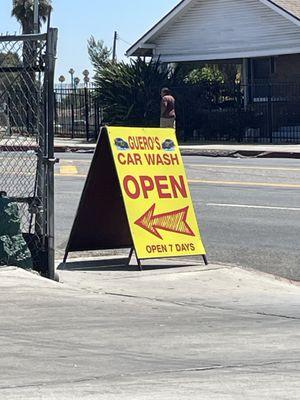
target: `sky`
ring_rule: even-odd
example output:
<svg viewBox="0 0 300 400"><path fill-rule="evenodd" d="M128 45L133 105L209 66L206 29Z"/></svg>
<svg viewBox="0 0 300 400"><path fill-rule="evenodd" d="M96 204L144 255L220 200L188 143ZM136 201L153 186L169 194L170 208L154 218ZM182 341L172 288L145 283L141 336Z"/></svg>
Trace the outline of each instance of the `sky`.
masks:
<svg viewBox="0 0 300 400"><path fill-rule="evenodd" d="M53 10L51 26L59 29L58 56L56 67L56 83L59 75L64 75L67 83L71 80L68 72L71 67L75 70L75 76L83 79L82 70L88 69L92 77L93 71L87 52L87 40L92 35L97 39L103 40L108 47L112 47L114 31L117 31L120 38L117 43L117 53L118 59L127 59L124 55L125 51L163 16L179 3L179 0L65 0L52 0ZM11 17L12 0L0 0L0 33L21 33L20 27L17 21Z"/></svg>

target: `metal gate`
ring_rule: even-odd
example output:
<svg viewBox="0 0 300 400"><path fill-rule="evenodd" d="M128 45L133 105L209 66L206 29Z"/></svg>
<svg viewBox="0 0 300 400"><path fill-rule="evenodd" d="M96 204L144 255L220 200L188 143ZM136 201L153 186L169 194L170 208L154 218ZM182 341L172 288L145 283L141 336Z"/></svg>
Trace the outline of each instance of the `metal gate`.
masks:
<svg viewBox="0 0 300 400"><path fill-rule="evenodd" d="M95 140L98 136L100 127L103 120L103 111L98 99L96 88L92 83L88 85L78 85L73 88L69 86L56 85L55 90L55 95L54 108L55 106L54 134L59 137L84 138L88 141L91 139Z"/></svg>
<svg viewBox="0 0 300 400"><path fill-rule="evenodd" d="M35 269L51 279L55 278L54 255L54 175L53 132L53 84L57 37L57 30L50 28L46 34L41 34L14 36L0 36L0 191L6 192L9 199L18 203L21 220L22 232L31 252Z"/></svg>

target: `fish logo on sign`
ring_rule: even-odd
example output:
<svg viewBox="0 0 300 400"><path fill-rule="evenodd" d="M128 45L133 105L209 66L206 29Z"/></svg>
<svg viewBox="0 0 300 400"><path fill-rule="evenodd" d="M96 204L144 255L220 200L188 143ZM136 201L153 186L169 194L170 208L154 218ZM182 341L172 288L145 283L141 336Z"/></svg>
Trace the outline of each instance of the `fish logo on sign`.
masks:
<svg viewBox="0 0 300 400"><path fill-rule="evenodd" d="M162 150L167 151L175 151L176 147L174 142L170 139L166 139L162 144Z"/></svg>
<svg viewBox="0 0 300 400"><path fill-rule="evenodd" d="M122 151L129 150L129 146L127 142L121 138L116 138L114 142L116 147L119 151Z"/></svg>
<svg viewBox="0 0 300 400"><path fill-rule="evenodd" d="M190 236L196 236L192 230L186 221L188 212L189 206L185 207L181 209L169 212L154 215L156 205L154 203L139 219L135 221L135 224L157 237L163 239L157 229Z"/></svg>

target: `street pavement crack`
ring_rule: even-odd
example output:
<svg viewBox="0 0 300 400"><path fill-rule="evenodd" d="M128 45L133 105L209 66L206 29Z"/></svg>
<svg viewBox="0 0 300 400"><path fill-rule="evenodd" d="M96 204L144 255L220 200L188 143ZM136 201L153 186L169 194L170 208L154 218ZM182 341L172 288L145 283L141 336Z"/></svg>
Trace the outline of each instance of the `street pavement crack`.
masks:
<svg viewBox="0 0 300 400"><path fill-rule="evenodd" d="M298 317L288 316L280 314L270 313L256 311L244 310L237 310L241 312L245 312L251 314L260 315L270 317L274 317L287 319L296 320L300 320L300 318ZM213 309L228 311L238 311L236 310L236 309L228 307L213 306L205 304L201 304L202 307Z"/></svg>
<svg viewBox="0 0 300 400"><path fill-rule="evenodd" d="M166 374L174 374L212 371L216 370L239 369L243 369L265 367L270 367L278 365L284 365L299 364L300 360L280 360L276 361L272 361L245 364L243 363L231 364L227 365L217 364L209 366L185 368L172 369L152 370L148 371L144 370L139 370L139 377L144 376L145 377ZM58 379L50 381L43 381L33 382L29 384L0 386L0 391L4 390L21 389L41 387L45 388L47 387L70 384L82 383L103 380L112 380L136 377L136 372L129 372L131 373L118 374L98 375L74 379L69 379L63 380Z"/></svg>
<svg viewBox="0 0 300 400"><path fill-rule="evenodd" d="M156 298L147 297L121 293L111 292L104 292L105 295L120 297L131 298L135 299L153 301L166 304L192 308L197 309L200 307L209 309L213 309L221 311L238 312L242 314L246 314L259 315L269 317L279 318L291 320L300 320L299 317L290 316L281 314L269 313L265 312L237 309L230 307L224 307L211 305L202 303L195 305L186 302L182 302L167 300Z"/></svg>

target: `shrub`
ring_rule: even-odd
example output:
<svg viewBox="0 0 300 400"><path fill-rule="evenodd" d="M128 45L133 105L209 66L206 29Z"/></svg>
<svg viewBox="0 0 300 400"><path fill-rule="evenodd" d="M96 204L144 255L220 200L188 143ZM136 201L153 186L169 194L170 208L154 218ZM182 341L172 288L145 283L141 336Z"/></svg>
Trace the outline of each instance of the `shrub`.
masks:
<svg viewBox="0 0 300 400"><path fill-rule="evenodd" d="M128 64L123 62L117 63L111 63L104 68L98 70L95 77L95 81L97 88L97 94L99 101L104 107L104 116L107 122L118 125L125 124L136 126L158 125L160 113L160 89L165 86L172 86L175 77L174 72L167 70L162 70L159 62L150 62L148 63L141 59L133 60Z"/></svg>

